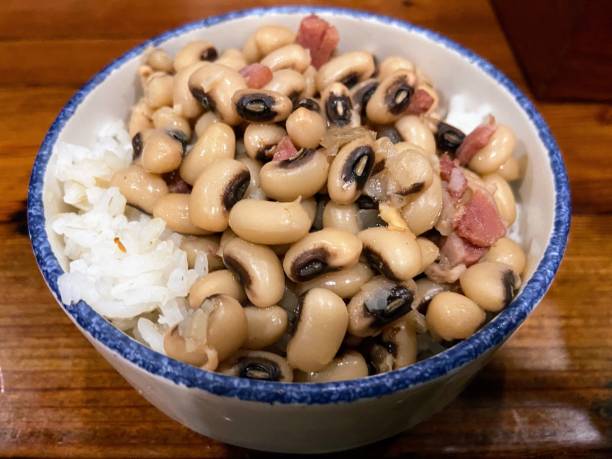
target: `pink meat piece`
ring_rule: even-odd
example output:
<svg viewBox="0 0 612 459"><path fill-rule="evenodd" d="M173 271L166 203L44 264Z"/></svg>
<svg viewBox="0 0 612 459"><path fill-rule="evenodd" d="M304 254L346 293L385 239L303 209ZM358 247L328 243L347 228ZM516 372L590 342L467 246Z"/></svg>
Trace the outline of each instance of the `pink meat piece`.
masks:
<svg viewBox="0 0 612 459"><path fill-rule="evenodd" d="M461 168L455 166L451 171L450 177L448 183L448 191L451 196L455 198L460 198L468 187L468 183L466 178Z"/></svg>
<svg viewBox="0 0 612 459"><path fill-rule="evenodd" d="M457 167L457 166L453 161L448 154L444 153L440 158L440 175L442 180L446 181L450 180L451 173L453 169Z"/></svg>
<svg viewBox="0 0 612 459"><path fill-rule="evenodd" d="M291 159L297 156L298 152L297 150L288 136L284 136L279 142L276 147L272 160L275 161L279 161Z"/></svg>
<svg viewBox="0 0 612 459"><path fill-rule="evenodd" d="M471 133L467 135L457 150L456 155L461 165L467 165L477 152L486 146L496 129L495 121L494 117L490 116L488 122L475 128Z"/></svg>
<svg viewBox="0 0 612 459"><path fill-rule="evenodd" d="M339 42L339 36L336 28L321 18L313 14L302 19L296 39L297 43L307 49L309 49L313 66L318 69L324 64L329 61Z"/></svg>
<svg viewBox="0 0 612 459"><path fill-rule="evenodd" d="M498 213L495 203L490 195L484 191L476 189L473 192L471 199L465 206L462 213L455 221L455 229L458 235L465 239L472 244L479 247L489 247L499 239L505 235L506 228Z"/></svg>
<svg viewBox="0 0 612 459"><path fill-rule="evenodd" d="M263 87L272 80L273 76L271 69L268 67L259 63L253 63L242 68L239 72L245 79L248 87L258 89Z"/></svg>
<svg viewBox="0 0 612 459"><path fill-rule="evenodd" d="M430 108L434 102L433 97L426 91L422 89L417 89L412 96L409 104L406 110L407 113L416 115L421 114L427 112Z"/></svg>
<svg viewBox="0 0 612 459"><path fill-rule="evenodd" d="M466 264L459 264L452 267L445 263L433 263L426 268L424 272L427 277L434 282L442 284L451 284L457 282L460 276L466 269Z"/></svg>
<svg viewBox="0 0 612 459"><path fill-rule="evenodd" d="M462 264L469 266L479 261L482 256L487 252L486 248L476 246L463 239L454 232L445 238L440 248L440 256L451 266Z"/></svg>

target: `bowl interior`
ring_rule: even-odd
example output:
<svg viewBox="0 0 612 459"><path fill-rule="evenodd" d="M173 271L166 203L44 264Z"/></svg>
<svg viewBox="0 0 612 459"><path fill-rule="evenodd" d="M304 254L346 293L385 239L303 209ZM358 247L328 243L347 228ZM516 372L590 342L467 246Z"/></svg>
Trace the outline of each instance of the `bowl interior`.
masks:
<svg viewBox="0 0 612 459"><path fill-rule="evenodd" d="M528 255L525 282L531 278L544 256L555 223L555 183L551 161L553 145L546 145L539 129L521 104L531 106L527 101L521 102L522 94L513 92L497 80L505 78L486 62L433 33L387 18L335 9L297 8L265 9L219 17L188 25L160 36L132 51L112 64L81 93L82 100L65 113L56 127L58 131L49 135L63 141L87 146L93 144L97 130L103 125L118 118L127 120L131 105L139 98L136 71L140 63L142 50L154 44L174 53L185 43L198 38L203 38L214 43L220 51L233 47L241 47L249 35L262 24L277 23L296 29L302 17L312 10L337 26L341 38L340 51L364 49L373 52L380 59L392 54L409 57L433 82L449 109L448 120L467 131L478 125L486 114L493 113L499 122L511 126L518 139L517 154L527 156L524 178L515 187L520 210L517 220L512 229L513 237L521 243ZM53 153L45 172L43 188L44 218L49 223L57 213L66 210L61 198L60 188L53 174ZM68 265L62 253L62 241L48 229L47 234L52 250L63 269ZM555 270L554 265L551 275L542 281L535 296L524 300L529 311L548 287ZM510 323L494 341L501 342L519 323Z"/></svg>

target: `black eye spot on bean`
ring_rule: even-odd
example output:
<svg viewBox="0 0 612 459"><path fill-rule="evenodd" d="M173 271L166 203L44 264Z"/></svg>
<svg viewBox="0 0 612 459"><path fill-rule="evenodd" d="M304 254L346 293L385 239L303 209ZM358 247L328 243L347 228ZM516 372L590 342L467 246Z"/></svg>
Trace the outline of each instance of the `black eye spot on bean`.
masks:
<svg viewBox="0 0 612 459"><path fill-rule="evenodd" d="M292 104L294 107L299 99L300 93L299 91L295 91L288 95L289 98Z"/></svg>
<svg viewBox="0 0 612 459"><path fill-rule="evenodd" d="M205 92L201 88L197 87L189 87L190 91L193 96L201 105L205 111L214 111L215 107L215 103L213 99Z"/></svg>
<svg viewBox="0 0 612 459"><path fill-rule="evenodd" d="M236 109L239 115L244 119L248 121L260 122L271 121L278 113L274 110L275 102L274 98L266 94L260 93L249 93L239 98L236 104Z"/></svg>
<svg viewBox="0 0 612 459"><path fill-rule="evenodd" d="M206 49L201 52L200 56L200 60L205 61L213 61L217 59L218 55L218 53L215 47L210 47Z"/></svg>
<svg viewBox="0 0 612 459"><path fill-rule="evenodd" d="M133 152L133 160L137 159L141 156L142 152L143 146L142 134L139 132L133 136L131 143L132 143Z"/></svg>
<svg viewBox="0 0 612 459"><path fill-rule="evenodd" d="M284 169L294 169L299 167L303 165L313 158L315 150L306 148L303 148L295 158L283 160L279 162L278 167Z"/></svg>
<svg viewBox="0 0 612 459"><path fill-rule="evenodd" d="M168 130L167 133L170 137L181 143L182 150L182 154L185 155L187 146L189 141L189 139L186 134L182 131L178 130Z"/></svg>
<svg viewBox="0 0 612 459"><path fill-rule="evenodd" d="M303 98L299 100L294 104L294 110L301 107L305 108L311 111L313 111L319 113L320 111L320 107L319 103L315 100L311 98Z"/></svg>
<svg viewBox="0 0 612 459"><path fill-rule="evenodd" d="M357 206L361 209L378 209L379 207L378 203L374 199L369 196L365 195L360 195L356 202Z"/></svg>
<svg viewBox="0 0 612 459"><path fill-rule="evenodd" d="M292 276L299 282L307 281L328 270L328 264L327 260L329 255L325 249L321 248L316 248L305 252L296 257L292 264L291 269Z"/></svg>
<svg viewBox="0 0 612 459"><path fill-rule="evenodd" d="M504 306L507 306L512 300L514 296L515 292L515 285L516 279L514 273L510 270L506 270L502 275L502 283L504 291Z"/></svg>
<svg viewBox="0 0 612 459"><path fill-rule="evenodd" d="M354 86L358 83L359 79L359 74L356 72L351 72L340 81L343 84L348 88L350 88Z"/></svg>
<svg viewBox="0 0 612 459"><path fill-rule="evenodd" d="M356 106L360 107L360 113L363 117L365 115L366 107L371 97L377 88L379 84L377 81L373 81L368 84L366 84L353 94L353 100Z"/></svg>
<svg viewBox="0 0 612 459"><path fill-rule="evenodd" d="M401 114L409 105L414 89L408 83L405 76L400 77L390 84L385 93L385 98L384 96L385 103L390 113L397 115Z"/></svg>
<svg viewBox="0 0 612 459"><path fill-rule="evenodd" d="M415 294L409 289L401 285L395 285L388 293L385 303L370 301L366 299L364 306L368 314L375 318L375 325L382 326L394 321L409 312Z"/></svg>
<svg viewBox="0 0 612 459"><path fill-rule="evenodd" d="M243 196L250 183L250 173L247 169L246 171L242 171L238 174L230 181L223 194L222 201L225 208L228 212Z"/></svg>
<svg viewBox="0 0 612 459"><path fill-rule="evenodd" d="M238 368L238 375L243 378L270 381L279 381L282 375L279 367L274 361L259 357L244 357L237 362Z"/></svg>
<svg viewBox="0 0 612 459"><path fill-rule="evenodd" d="M350 98L345 95L330 94L325 104L326 115L330 124L340 127L346 126L351 122L352 114L352 104Z"/></svg>
<svg viewBox="0 0 612 459"><path fill-rule="evenodd" d="M424 182L418 182L411 185L411 186L407 188L403 188L397 191L397 194L403 196L408 196L408 195L422 191L424 187Z"/></svg>
<svg viewBox="0 0 612 459"><path fill-rule="evenodd" d="M235 258L229 255L223 255L223 262L227 269L236 275L244 286L248 288L251 284L252 280L246 268Z"/></svg>
<svg viewBox="0 0 612 459"><path fill-rule="evenodd" d="M391 126L386 126L382 128L377 132L377 140L383 137L387 137L393 144L397 144L403 140L399 132L395 127Z"/></svg>
<svg viewBox="0 0 612 459"><path fill-rule="evenodd" d="M383 259L380 254L373 250L367 247L363 247L362 254L366 260L367 264L373 269L378 272L382 274L386 277L392 280L398 280L388 265Z"/></svg>
<svg viewBox="0 0 612 459"><path fill-rule="evenodd" d="M171 193L190 193L193 187L190 185L181 178L178 170L170 172L162 175L162 176L168 187L168 191Z"/></svg>
<svg viewBox="0 0 612 459"><path fill-rule="evenodd" d="M435 136L437 148L442 151L454 153L464 140L466 135L460 129L441 121L438 124L437 131Z"/></svg>
<svg viewBox="0 0 612 459"><path fill-rule="evenodd" d="M368 145L363 145L354 149L348 156L342 170L341 177L345 183L355 183L358 190L362 189L370 175L372 171L375 156L372 148Z"/></svg>
<svg viewBox="0 0 612 459"><path fill-rule="evenodd" d="M271 145L265 146L259 149L256 154L256 159L264 163L269 162L273 157L276 148L276 144Z"/></svg>
<svg viewBox="0 0 612 459"><path fill-rule="evenodd" d="M287 331L289 335L293 335L295 333L298 324L300 320L305 296L307 294L302 294L298 299L298 301L292 311L288 311L288 324Z"/></svg>

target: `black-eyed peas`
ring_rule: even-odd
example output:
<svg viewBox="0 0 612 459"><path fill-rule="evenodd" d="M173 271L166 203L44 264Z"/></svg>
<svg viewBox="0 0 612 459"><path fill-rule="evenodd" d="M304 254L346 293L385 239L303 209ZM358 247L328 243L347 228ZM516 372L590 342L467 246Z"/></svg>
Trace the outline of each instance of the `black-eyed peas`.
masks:
<svg viewBox="0 0 612 459"><path fill-rule="evenodd" d="M143 97L132 107L128 125L128 132L131 138L134 138L137 134L153 128L154 127L152 119L153 111L147 104Z"/></svg>
<svg viewBox="0 0 612 459"><path fill-rule="evenodd" d="M278 304L284 293L285 283L282 266L276 254L268 247L248 242L239 238L234 238L223 247L223 261L227 268L239 277L241 283L244 287L249 301L258 307L268 307Z"/></svg>
<svg viewBox="0 0 612 459"><path fill-rule="evenodd" d="M180 243L180 248L186 252L188 264L189 268L195 268L197 257L200 253L206 255L208 268L209 273L223 268L224 266L222 260L217 253L219 251L220 241L218 236L185 236Z"/></svg>
<svg viewBox="0 0 612 459"><path fill-rule="evenodd" d="M277 122L286 119L292 111L292 103L290 99L282 94L273 91L257 89L244 89L233 93L232 101L238 114L244 121L261 123L272 122Z"/></svg>
<svg viewBox="0 0 612 459"><path fill-rule="evenodd" d="M213 61L217 58L218 54L217 50L210 42L202 40L198 40L189 43L182 48L176 55L173 63L175 71L178 72L191 65L203 61Z"/></svg>
<svg viewBox="0 0 612 459"><path fill-rule="evenodd" d="M153 126L157 129L162 129L168 131L177 131L182 133L185 140L188 141L191 137L192 132L191 127L187 119L179 115L170 107L162 107L153 112L152 117Z"/></svg>
<svg viewBox="0 0 612 459"><path fill-rule="evenodd" d="M197 120L195 124L194 129L196 136L196 138L200 138L210 125L221 121L219 117L215 112L210 111L202 114Z"/></svg>
<svg viewBox="0 0 612 459"><path fill-rule="evenodd" d="M155 204L160 198L168 193L168 188L164 180L160 177L154 174L148 172L142 167L136 164L134 164L124 169L119 171L114 174L111 180L111 186L116 186L129 204L146 212L152 215Z"/></svg>
<svg viewBox="0 0 612 459"><path fill-rule="evenodd" d="M524 272L526 264L526 257L525 253L517 243L506 237L504 237L497 240L490 248L483 258L483 261L487 261L501 263L508 265L517 275L521 275Z"/></svg>
<svg viewBox="0 0 612 459"><path fill-rule="evenodd" d="M274 153L274 149L281 139L287 135L286 130L276 124L258 123L250 123L245 130L244 135L244 145L248 156L254 159L264 162L269 161L272 157Z"/></svg>
<svg viewBox="0 0 612 459"><path fill-rule="evenodd" d="M165 73L170 73L174 70L173 63L173 58L165 51L159 48L152 48L147 53L146 60L146 64L150 66L153 70L167 72Z"/></svg>
<svg viewBox="0 0 612 459"><path fill-rule="evenodd" d="M297 199L291 202L280 202L250 199L242 199L235 204L229 215L229 224L231 229L240 237L253 243L274 245L292 243L298 241L307 234L312 222L311 217Z"/></svg>
<svg viewBox="0 0 612 459"><path fill-rule="evenodd" d="M443 202L441 181L439 176L435 175L430 186L424 190L408 198L408 203L401 209L401 213L409 228L414 234L419 235L433 228L441 214Z"/></svg>
<svg viewBox="0 0 612 459"><path fill-rule="evenodd" d="M302 94L305 88L306 82L303 74L292 69L281 69L273 72L273 76L271 81L265 85L263 89L276 92L288 97L292 100L294 100Z"/></svg>
<svg viewBox="0 0 612 459"><path fill-rule="evenodd" d="M146 80L144 84L144 98L148 106L154 109L172 105L173 99L173 91L174 77L164 72L153 72Z"/></svg>
<svg viewBox="0 0 612 459"><path fill-rule="evenodd" d="M512 130L504 125L500 124L496 127L495 131L484 148L480 149L472 158L469 163L469 168L479 174L490 174L494 172L507 161L509 160L516 145L516 138Z"/></svg>
<svg viewBox="0 0 612 459"><path fill-rule="evenodd" d="M296 382L321 383L325 382L350 380L368 376L368 366L363 356L358 352L353 350L349 350L334 359L327 365L318 371L304 372L297 372L295 379Z"/></svg>
<svg viewBox="0 0 612 459"><path fill-rule="evenodd" d="M305 85L301 97L310 98L314 96L317 92L316 83L316 79L317 71L311 64L303 73Z"/></svg>
<svg viewBox="0 0 612 459"><path fill-rule="evenodd" d="M417 341L415 328L408 320L399 320L383 328L382 332L373 342L369 347L368 358L369 363L375 374L391 371L408 366L416 362L417 356Z"/></svg>
<svg viewBox="0 0 612 459"><path fill-rule="evenodd" d="M452 341L458 339L466 339L474 333L485 320L485 313L475 302L463 295L452 292L441 292L433 297L427 308L426 321L429 331L435 336L447 341Z"/></svg>
<svg viewBox="0 0 612 459"><path fill-rule="evenodd" d="M286 130L293 143L298 147L309 148L313 149L318 147L326 131L326 123L323 117L317 112L304 107L299 107L289 115L286 121Z"/></svg>
<svg viewBox="0 0 612 459"><path fill-rule="evenodd" d="M395 127L403 139L410 144L418 146L428 155L435 155L436 151L436 142L433 134L427 127L420 117L415 115L406 115L402 117L395 123Z"/></svg>
<svg viewBox="0 0 612 459"><path fill-rule="evenodd" d="M511 226L514 222L516 218L516 203L512 189L506 180L498 174L494 173L482 177L483 182L494 189L493 195L499 214L507 227Z"/></svg>
<svg viewBox="0 0 612 459"><path fill-rule="evenodd" d="M501 164L497 170L497 173L509 182L518 180L521 176L521 168L519 160L512 156L511 157L502 164Z"/></svg>
<svg viewBox="0 0 612 459"><path fill-rule="evenodd" d="M400 70L411 72L415 72L415 67L413 63L407 59L403 57L399 56L389 56L382 60L379 66L378 77L381 80L383 80L393 73Z"/></svg>
<svg viewBox="0 0 612 459"><path fill-rule="evenodd" d="M317 89L321 92L330 85L335 82L339 82L350 88L359 82L368 79L374 73L375 65L372 54L364 51L346 52L334 58L319 68L316 78Z"/></svg>
<svg viewBox="0 0 612 459"><path fill-rule="evenodd" d="M360 123L360 116L358 110L354 110L349 90L346 86L341 83L337 82L329 85L321 92L321 103L324 108L324 112L328 123L331 126L343 127L348 126L358 126Z"/></svg>
<svg viewBox="0 0 612 459"><path fill-rule="evenodd" d="M368 119L372 122L378 124L388 124L397 120L408 107L414 91L415 78L413 73L405 70L400 70L392 73L383 80L381 82L372 95L369 100L366 107L366 114Z"/></svg>
<svg viewBox="0 0 612 459"><path fill-rule="evenodd" d="M189 204L190 200L188 194L180 193L168 193L158 199L153 208L153 215L164 220L168 228L179 233L195 235L206 235L211 233L202 229L191 223L190 217Z"/></svg>
<svg viewBox="0 0 612 459"><path fill-rule="evenodd" d="M289 382L293 382L293 371L284 358L274 353L263 351L240 351L218 368L218 372L224 374L248 379L264 381Z"/></svg>
<svg viewBox="0 0 612 459"><path fill-rule="evenodd" d="M273 25L267 25L260 28L248 38L243 49L243 53L249 63L255 62L281 47L292 44L295 40L296 35L294 31L285 27Z"/></svg>
<svg viewBox="0 0 612 459"><path fill-rule="evenodd" d="M295 332L287 346L287 359L290 366L306 372L319 371L331 362L341 345L347 329L348 321L348 313L344 301L336 294L326 289L320 288L314 288L305 294L302 300L297 321Z"/></svg>
<svg viewBox="0 0 612 459"><path fill-rule="evenodd" d="M203 112L201 103L196 99L192 93L189 83L191 76L200 69L210 64L206 62L197 62L182 69L175 74L173 82L173 110L179 115L185 118L190 119L198 117Z"/></svg>
<svg viewBox="0 0 612 459"><path fill-rule="evenodd" d="M199 308L204 300L214 295L227 295L242 303L247 299L243 288L233 273L226 269L220 269L209 274L199 279L191 288L189 292L188 299L189 306L193 309Z"/></svg>
<svg viewBox="0 0 612 459"><path fill-rule="evenodd" d="M280 201L291 201L299 197L308 198L314 195L326 183L329 166L327 157L323 150L315 150L304 148L295 158L279 161L272 161L267 163L261 168L260 177L262 189L267 196Z"/></svg>
<svg viewBox="0 0 612 459"><path fill-rule="evenodd" d="M323 228L334 228L346 231L356 235L361 229L358 214L358 206L355 204L338 204L333 201L329 201L325 206L323 211L322 222Z"/></svg>
<svg viewBox="0 0 612 459"><path fill-rule="evenodd" d="M141 154L141 165L149 172L159 174L170 172L176 170L181 164L185 149L186 140L181 131L168 131L160 129L147 131L142 134L142 147L141 151L134 151L135 155Z"/></svg>
<svg viewBox="0 0 612 459"><path fill-rule="evenodd" d="M342 204L349 204L355 202L358 198L374 166L374 154L373 143L371 139L367 137L363 137L350 142L343 146L338 153L330 166L327 184L327 188L330 198L337 203Z"/></svg>
<svg viewBox="0 0 612 459"><path fill-rule="evenodd" d="M242 52L237 49L231 48L224 51L222 55L217 59L215 61L216 64L224 65L234 70L238 71L247 65L246 59Z"/></svg>
<svg viewBox="0 0 612 459"><path fill-rule="evenodd" d="M464 294L482 308L487 311L497 312L509 304L519 286L519 279L510 266L502 263L487 261L483 261L469 267L460 277L459 281Z"/></svg>
<svg viewBox="0 0 612 459"><path fill-rule="evenodd" d="M309 51L297 44L288 44L273 51L268 54L261 60L261 64L267 66L273 71L274 71L286 68L290 68L302 73L310 66L311 60Z"/></svg>
<svg viewBox="0 0 612 459"><path fill-rule="evenodd" d="M309 281L298 284L296 288L296 294L301 295L310 290L317 287L328 289L342 298L351 298L359 291L361 287L373 277L373 272L365 263L358 263L350 267L337 271L333 271L319 276Z"/></svg>
<svg viewBox="0 0 612 459"><path fill-rule="evenodd" d="M246 314L248 332L246 341L244 347L251 350L257 350L266 348L277 342L287 330L288 322L287 312L282 307L274 306L263 308L252 306L248 306L244 308L245 316Z"/></svg>

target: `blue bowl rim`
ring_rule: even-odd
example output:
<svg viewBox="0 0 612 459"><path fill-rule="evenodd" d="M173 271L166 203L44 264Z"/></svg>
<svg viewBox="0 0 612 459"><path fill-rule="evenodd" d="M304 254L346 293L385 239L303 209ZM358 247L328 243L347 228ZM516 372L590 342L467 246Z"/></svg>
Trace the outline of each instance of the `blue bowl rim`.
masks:
<svg viewBox="0 0 612 459"><path fill-rule="evenodd" d="M152 374L189 388L197 388L216 395L257 402L287 404L314 404L345 403L367 398L382 396L422 384L455 371L498 345L521 324L546 293L561 262L567 241L571 216L570 193L566 169L558 147L546 123L530 101L504 74L483 58L453 41L435 32L392 17L347 8L299 6L262 7L240 10L199 20L165 32L130 50L112 62L90 79L64 106L46 135L35 160L31 176L28 197L28 227L35 257L45 280L59 302L58 279L63 271L51 249L46 232L42 193L45 170L55 143L61 131L84 98L114 70L149 47L159 45L169 39L186 32L245 17L272 14L306 14L315 13L348 16L355 19L371 21L415 32L461 55L492 77L512 95L536 127L540 138L548 151L556 191L554 226L545 253L534 274L517 298L488 324L472 336L441 353L408 367L388 373L350 381L311 384L297 383L289 384L248 380L204 371L159 354L122 333L82 301L72 306L62 305L66 313L99 343L133 364Z"/></svg>

